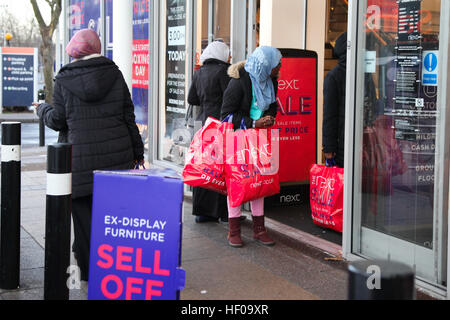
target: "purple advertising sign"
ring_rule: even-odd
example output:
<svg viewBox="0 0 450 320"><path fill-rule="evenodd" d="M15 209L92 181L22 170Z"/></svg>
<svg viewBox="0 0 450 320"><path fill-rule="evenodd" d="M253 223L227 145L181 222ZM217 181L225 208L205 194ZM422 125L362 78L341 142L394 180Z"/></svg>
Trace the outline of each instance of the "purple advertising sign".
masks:
<svg viewBox="0 0 450 320"><path fill-rule="evenodd" d="M113 172L94 172L94 182L89 277L88 300L172 300L179 299L179 291L184 289L185 271L181 269L181 247L183 182L180 176L172 170L137 170Z"/></svg>
<svg viewBox="0 0 450 320"><path fill-rule="evenodd" d="M70 4L69 13L69 21L70 35L73 36L78 30L88 28L95 30L101 37L101 19L100 0L71 0Z"/></svg>
<svg viewBox="0 0 450 320"><path fill-rule="evenodd" d="M101 6L101 0L71 0L69 10L69 22L70 34L71 38L78 30L89 28L96 31L100 38L105 37L106 51L105 56L112 60L113 42L113 26L112 22L113 10L113 0L105 0L105 30L103 35L102 27Z"/></svg>

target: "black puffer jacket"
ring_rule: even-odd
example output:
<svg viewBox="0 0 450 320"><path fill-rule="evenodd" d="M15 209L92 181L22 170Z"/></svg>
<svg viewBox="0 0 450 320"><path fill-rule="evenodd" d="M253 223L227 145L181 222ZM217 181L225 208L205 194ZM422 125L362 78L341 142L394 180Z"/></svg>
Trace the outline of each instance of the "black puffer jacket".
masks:
<svg viewBox="0 0 450 320"><path fill-rule="evenodd" d="M345 123L345 100L346 82L347 34L343 33L337 40L334 49L334 54L339 60L338 65L329 72L325 78L323 91L324 95L323 128L323 153L336 153L335 160L339 167L343 167L344 163Z"/></svg>
<svg viewBox="0 0 450 320"><path fill-rule="evenodd" d="M235 130L239 129L243 117L247 128L253 128L253 120L250 116L251 103L253 98L252 89L252 85L250 77L248 73L244 68L246 61L245 61L229 66L228 73L231 78L232 78L224 94L221 112L221 119L223 119L230 114L233 114L233 122ZM263 116L270 115L276 118L277 110L277 102L275 102L270 105L269 109L264 112ZM277 95L278 83L274 78L273 81L275 92Z"/></svg>
<svg viewBox="0 0 450 320"><path fill-rule="evenodd" d="M99 57L88 60L82 60L68 64L62 68L56 78L54 89L53 105L44 104L39 107L38 114L49 128L60 132L59 142L67 142L73 144L72 172L72 197L75 198L92 195L93 170L119 170L132 168L135 160L143 159L143 144L135 121L134 108L129 91L122 74L112 61L104 57Z"/></svg>
<svg viewBox="0 0 450 320"><path fill-rule="evenodd" d="M227 71L229 64L216 59L209 59L204 61L203 66L195 72L188 96L188 103L192 105L196 105L201 107L201 111L196 120L201 121L203 125L208 117L220 118L220 112L222 104L223 94L230 80Z"/></svg>

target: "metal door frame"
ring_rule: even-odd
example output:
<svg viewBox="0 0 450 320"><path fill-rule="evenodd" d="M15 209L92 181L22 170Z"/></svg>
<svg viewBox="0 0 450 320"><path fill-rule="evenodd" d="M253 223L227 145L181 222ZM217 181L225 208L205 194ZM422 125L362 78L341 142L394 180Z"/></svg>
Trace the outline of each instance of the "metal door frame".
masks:
<svg viewBox="0 0 450 320"><path fill-rule="evenodd" d="M449 144L445 143L446 137L450 137L450 112L446 111L446 106L450 105L450 97L447 93L450 89L450 81L444 76L450 74L450 65L447 61L450 57L450 51L448 35L450 31L450 2L441 0L441 11L439 49L440 53L439 59L440 67L439 88L446 88L446 90L440 90L437 102L441 112L438 118L439 129L437 145L435 195L434 210L438 213L434 215L434 239L439 244L434 246L434 264L438 280L447 283L447 277L450 272L450 266L447 262L450 251L448 244L450 237L448 230L448 216L450 212L449 203L450 194L449 185L449 176L450 148ZM355 171L354 155L358 154L357 146L361 146L361 135L357 134L356 111L355 107L361 93L354 89L358 87L358 70L362 70L362 59L357 59L364 40L364 34L361 30L360 1L350 0L349 5L348 33L347 76L346 96L345 159L344 202L343 247L343 257L350 261L365 259L359 254L360 250L354 242L354 228L361 225L359 217L361 211L360 204L356 203L354 193L355 187L358 182L354 179ZM450 292L447 288L416 278L416 285L435 297L450 299Z"/></svg>

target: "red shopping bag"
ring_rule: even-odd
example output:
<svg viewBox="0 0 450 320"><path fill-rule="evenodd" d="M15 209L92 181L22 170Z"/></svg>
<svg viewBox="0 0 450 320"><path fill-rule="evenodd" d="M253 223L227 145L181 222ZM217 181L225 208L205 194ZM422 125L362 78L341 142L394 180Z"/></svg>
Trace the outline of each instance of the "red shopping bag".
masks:
<svg viewBox="0 0 450 320"><path fill-rule="evenodd" d="M344 169L342 168L314 164L310 171L311 184L310 185L310 202L313 222L317 225L337 231L342 233L343 217L343 198L344 176Z"/></svg>
<svg viewBox="0 0 450 320"><path fill-rule="evenodd" d="M226 146L225 176L229 200L232 207L237 207L246 202L269 196L274 195L280 192L280 188L278 170L278 142L272 134L272 130L258 129L244 129L229 133ZM246 127L242 122L241 127Z"/></svg>
<svg viewBox="0 0 450 320"><path fill-rule="evenodd" d="M187 154L185 166L182 175L185 183L194 187L201 187L226 195L227 191L224 173L224 158L225 136L226 131L232 131L233 127L232 123L223 123L216 119L209 117L206 121L204 126L195 134Z"/></svg>

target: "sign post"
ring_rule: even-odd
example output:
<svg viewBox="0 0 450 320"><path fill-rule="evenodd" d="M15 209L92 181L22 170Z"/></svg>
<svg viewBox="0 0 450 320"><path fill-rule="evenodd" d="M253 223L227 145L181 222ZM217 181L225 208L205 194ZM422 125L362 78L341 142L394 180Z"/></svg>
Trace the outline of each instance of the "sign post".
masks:
<svg viewBox="0 0 450 320"><path fill-rule="evenodd" d="M183 183L181 177L172 170L139 170L112 172L94 172L94 185L91 236L88 300L172 300L179 299L179 291L184 289L185 273L181 268L181 242Z"/></svg>

